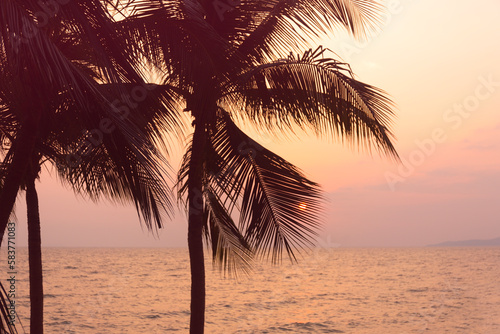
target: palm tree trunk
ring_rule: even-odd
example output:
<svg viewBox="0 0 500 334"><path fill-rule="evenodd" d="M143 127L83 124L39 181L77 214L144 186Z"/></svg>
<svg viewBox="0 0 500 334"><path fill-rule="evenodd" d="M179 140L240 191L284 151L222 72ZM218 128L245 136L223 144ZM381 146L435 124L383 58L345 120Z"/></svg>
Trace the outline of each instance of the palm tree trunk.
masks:
<svg viewBox="0 0 500 334"><path fill-rule="evenodd" d="M38 198L35 186L36 173L32 172L28 177L26 189L26 199L28 215L28 235L29 257L30 305L30 334L43 334L43 278L42 265L41 242L41 232L39 211Z"/></svg>
<svg viewBox="0 0 500 334"><path fill-rule="evenodd" d="M13 148L15 150L12 161L9 165L6 177L2 188L0 192L0 246L12 211L18 191L30 161L37 137L38 123L38 117L33 117L36 119L27 120L20 130Z"/></svg>
<svg viewBox="0 0 500 334"><path fill-rule="evenodd" d="M203 217L202 186L202 159L204 139L204 130L202 126L196 126L193 137L189 176L188 183L189 220L188 227L188 243L191 271L191 306L190 329L190 334L204 334L205 305L205 278L204 255L202 235L203 231Z"/></svg>

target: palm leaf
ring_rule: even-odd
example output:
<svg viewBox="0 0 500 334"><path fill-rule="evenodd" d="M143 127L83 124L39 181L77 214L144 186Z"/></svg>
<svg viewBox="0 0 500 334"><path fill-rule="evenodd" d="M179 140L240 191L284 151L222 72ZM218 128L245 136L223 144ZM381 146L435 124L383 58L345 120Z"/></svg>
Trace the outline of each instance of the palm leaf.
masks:
<svg viewBox="0 0 500 334"><path fill-rule="evenodd" d="M363 145L369 150L375 148L397 158L397 154L391 142L392 135L389 128L393 114L391 101L382 90L355 80L347 65L330 58L323 58L324 49L319 48L314 51L310 50L301 56L291 55L287 58L261 65L241 76L241 80L234 85L234 92L227 97L228 104L243 100L243 107L246 112L247 119L261 127L285 129L293 131L294 126L311 130L319 135L329 133L338 138L350 138L354 143Z"/></svg>
<svg viewBox="0 0 500 334"><path fill-rule="evenodd" d="M312 246L316 228L320 226L321 198L321 192L317 184L309 180L294 166L282 158L261 146L236 127L227 114L223 113L219 125L220 127L214 139L215 147L225 165L226 173L218 173L214 175L225 176L215 183L224 187L219 186L218 190L227 194L229 198L234 199L237 193L241 198L241 207L240 228L244 233L246 239L257 254L261 254L267 256L271 255L274 263L280 261L282 252L286 250L291 259L295 258L293 249ZM230 175L233 186L227 187L227 180ZM308 210L299 210L300 205L306 205Z"/></svg>
<svg viewBox="0 0 500 334"><path fill-rule="evenodd" d="M96 201L104 197L120 202L133 202L142 215L147 226L152 227L154 222L157 227L161 227L161 212L171 212L172 205L168 186L165 179L169 166L162 153L167 149L161 138L163 131L170 131L179 133L180 129L175 115L168 112L173 102L168 90L164 88L156 90L154 95L132 103L123 122L127 125L126 129L117 126L114 120L124 115L115 115L114 105L103 105L95 101L92 107L94 115L82 114L78 107L62 97L60 112L52 114L43 128L45 129L39 150L58 167L58 172L63 182L68 182L77 193L83 194ZM110 133L101 129L101 123L105 115L112 127ZM109 89L108 85L99 85L105 95ZM156 102L158 95L163 98L163 104ZM128 89L133 89L135 85L128 85ZM88 104L93 102L89 97ZM68 131L60 131L61 127ZM124 100L122 107L127 105ZM156 149L163 146L163 150Z"/></svg>
<svg viewBox="0 0 500 334"><path fill-rule="evenodd" d="M119 22L120 30L128 33L128 39L134 42L133 45L141 46L134 51L138 57L143 57L172 77L177 78L180 87L192 87L194 82L199 81L201 73L222 73L231 67L227 66L229 49L229 45L205 19L203 9L197 1L174 1L140 0L131 3L128 10L131 14Z"/></svg>
<svg viewBox="0 0 500 334"><path fill-rule="evenodd" d="M316 228L320 225L321 195L318 185L304 177L297 168L275 154L261 146L238 129L227 113L221 110L218 114L218 120L210 130L211 134L207 144L205 169L205 189L209 189L211 207L224 208L226 213L231 213L236 207L240 212L238 229L254 254L270 257L273 262L279 262L285 250L291 259L295 259L294 249L312 246ZM179 175L180 195L184 194L187 189L187 177L189 156L186 156ZM307 210L299 210L300 205L307 206Z"/></svg>
<svg viewBox="0 0 500 334"><path fill-rule="evenodd" d="M17 334L18 332L14 321L9 317L12 315L10 306L12 305L7 292L4 287L0 281L0 333L11 334ZM18 317L16 312L13 317Z"/></svg>
<svg viewBox="0 0 500 334"><path fill-rule="evenodd" d="M222 206L222 201L208 185L204 191L204 219L206 223L204 230L206 235L206 239L210 244L212 251L212 257L214 264L218 265L220 269L229 274L236 274L241 270L246 273L249 272L252 255L251 248L232 219L231 214L226 208Z"/></svg>
<svg viewBox="0 0 500 334"><path fill-rule="evenodd" d="M240 272L248 273L253 255L252 249L234 222L232 215L234 207L230 207L226 206L227 202L220 197L221 193L214 191L210 184L210 176L211 172L209 168L204 168L203 185L203 189L200 198L202 202L203 214L203 231L206 244L209 245L212 251L212 260L214 265L230 275L236 275ZM178 199L182 202L188 190L188 176L189 176L192 147L191 142L184 156L179 170L177 186L178 188ZM184 205L187 207L187 200Z"/></svg>
<svg viewBox="0 0 500 334"><path fill-rule="evenodd" d="M282 50L297 50L307 46L307 42L310 38L325 34L335 28L341 27L346 29L355 36L363 37L371 31L375 30L380 21L376 14L383 8L380 4L371 0L277 0L271 1L262 0L258 1L242 1L241 5L237 6L233 12L237 13L241 8L241 15L247 15L249 11L253 11L253 23L246 28L239 27L246 36L239 48L239 53L254 56L257 62L276 57ZM237 17L237 21L242 22L241 17Z"/></svg>

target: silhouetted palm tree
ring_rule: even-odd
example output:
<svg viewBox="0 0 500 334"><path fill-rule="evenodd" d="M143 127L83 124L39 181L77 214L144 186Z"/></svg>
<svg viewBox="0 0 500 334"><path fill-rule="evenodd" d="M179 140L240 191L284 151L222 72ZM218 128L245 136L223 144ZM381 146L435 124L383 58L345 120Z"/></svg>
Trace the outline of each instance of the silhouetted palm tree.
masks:
<svg viewBox="0 0 500 334"><path fill-rule="evenodd" d="M127 55L125 44L113 24L104 2L91 0L72 2L53 8L49 15L42 2L6 0L0 4L0 128L0 139L10 141L2 163L0 203L0 229L2 236L19 188L25 188L28 211L31 317L31 333L43 333L43 298L40 223L35 185L42 163L54 164L63 181L68 182L75 190L95 200L105 197L134 203L148 227L161 224L160 212L170 207L168 191L164 182L163 158L154 147L158 143L159 129L177 126L168 116L161 101L165 92L153 93L138 74L139 63ZM47 21L41 21L45 12ZM161 111L161 120L155 115Z"/></svg>
<svg viewBox="0 0 500 334"><path fill-rule="evenodd" d="M163 105L154 106L147 97L149 89L137 73L138 61L128 56L123 41L111 23L110 17L100 0L87 0L61 5L48 22L37 23L44 4L34 0L22 1L6 0L0 6L2 24L0 28L0 57L2 73L0 84L0 106L3 136L13 141L4 163L7 168L0 198L0 229L3 233L19 187L33 156L33 151L37 143L56 153L49 143L39 143L41 137L55 133L61 138L73 131L80 131L64 142L67 153L75 153L70 145L77 146L88 137L93 136L92 130L102 130L103 125L113 136L112 145L107 141L110 137L104 131L101 145L94 145L97 150L88 150L95 153L108 144L105 152L117 159L127 160L121 153L127 150L144 160L144 167L154 171L158 162L150 153L158 134L157 121L162 122L162 127L174 126L164 112L161 121L137 107L137 101L129 101L135 87L139 87L141 91L141 107L148 103L148 112L155 112L151 108L162 109ZM57 129L51 126L55 116L63 119L63 128ZM143 209L145 215L150 216L155 211ZM124 178L130 181L134 173L129 171L129 176ZM144 200L136 203L140 206L149 202ZM82 135L83 128L89 132ZM76 137L80 142L72 142ZM136 103L134 108L129 103Z"/></svg>
<svg viewBox="0 0 500 334"><path fill-rule="evenodd" d="M344 27L356 36L362 35L376 24L376 14L380 6L369 0L298 0L294 1L276 0L235 1L213 0L138 0L128 3L121 25L135 45L143 45L136 55L149 59L162 75L163 85L182 95L186 111L190 111L193 121L193 134L179 174L180 196L186 196L189 217L188 242L191 266L191 333L204 333L205 285L203 238L212 246L212 257L228 270L247 265L253 254L269 256L276 262L280 260L283 249L294 260L293 248L311 245L318 223L321 195L318 185L304 177L297 168L260 145L239 129L236 123L248 123L268 132L293 131L298 128L313 131L316 135L329 134L342 140L346 138L365 147L377 149L391 156L397 157L388 127L392 114L390 101L381 90L354 79L348 65L327 57L321 48L298 55L283 56L283 51L301 52L311 37L338 27ZM298 210L299 203L305 203L309 210ZM233 220L238 210L240 214L238 222Z"/></svg>

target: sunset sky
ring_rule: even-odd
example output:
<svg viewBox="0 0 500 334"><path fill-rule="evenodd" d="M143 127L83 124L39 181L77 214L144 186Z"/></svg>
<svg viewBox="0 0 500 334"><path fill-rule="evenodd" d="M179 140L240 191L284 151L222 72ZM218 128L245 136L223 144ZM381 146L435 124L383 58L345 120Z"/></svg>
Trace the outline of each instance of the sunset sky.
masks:
<svg viewBox="0 0 500 334"><path fill-rule="evenodd" d="M257 140L301 168L308 177L322 185L328 200L324 225L319 240L319 246L420 246L450 240L500 238L500 29L498 25L499 0L456 1L390 0L381 30L363 42L356 42L344 33L335 31L331 37L320 42L350 64L358 79L381 88L388 92L397 105L397 117L393 126L401 164L367 152L352 150L339 144L319 140L305 134L299 139L278 141L258 135ZM155 237L141 225L133 208L104 203L97 205L79 198L59 184L53 173L44 172L38 184L42 225L42 246L178 247L187 245L187 217L180 213ZM18 246L27 246L24 193L16 203Z"/></svg>

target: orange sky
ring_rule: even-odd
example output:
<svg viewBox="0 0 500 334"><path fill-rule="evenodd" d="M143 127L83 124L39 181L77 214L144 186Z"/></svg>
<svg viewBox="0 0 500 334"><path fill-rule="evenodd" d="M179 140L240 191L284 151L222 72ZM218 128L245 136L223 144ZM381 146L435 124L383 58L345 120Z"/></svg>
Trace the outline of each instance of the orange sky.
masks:
<svg viewBox="0 0 500 334"><path fill-rule="evenodd" d="M272 142L269 138L256 138L301 168L312 179L323 185L329 199L324 230L320 237L320 246L418 246L449 240L492 238L500 236L500 100L500 30L497 23L500 4L499 0L460 1L392 0L381 30L363 43L356 42L339 32L321 42L349 62L358 79L387 90L398 106L394 129L397 139L396 146L404 164L399 165L363 152L351 151L340 145L306 137L302 140ZM181 214L163 230L159 239L142 229L133 208L126 208L105 204L96 205L75 199L72 193L64 189L48 173L44 173L39 188L43 246L159 246L174 247L186 245L186 218ZM18 245L26 245L25 207L23 197L18 197Z"/></svg>

